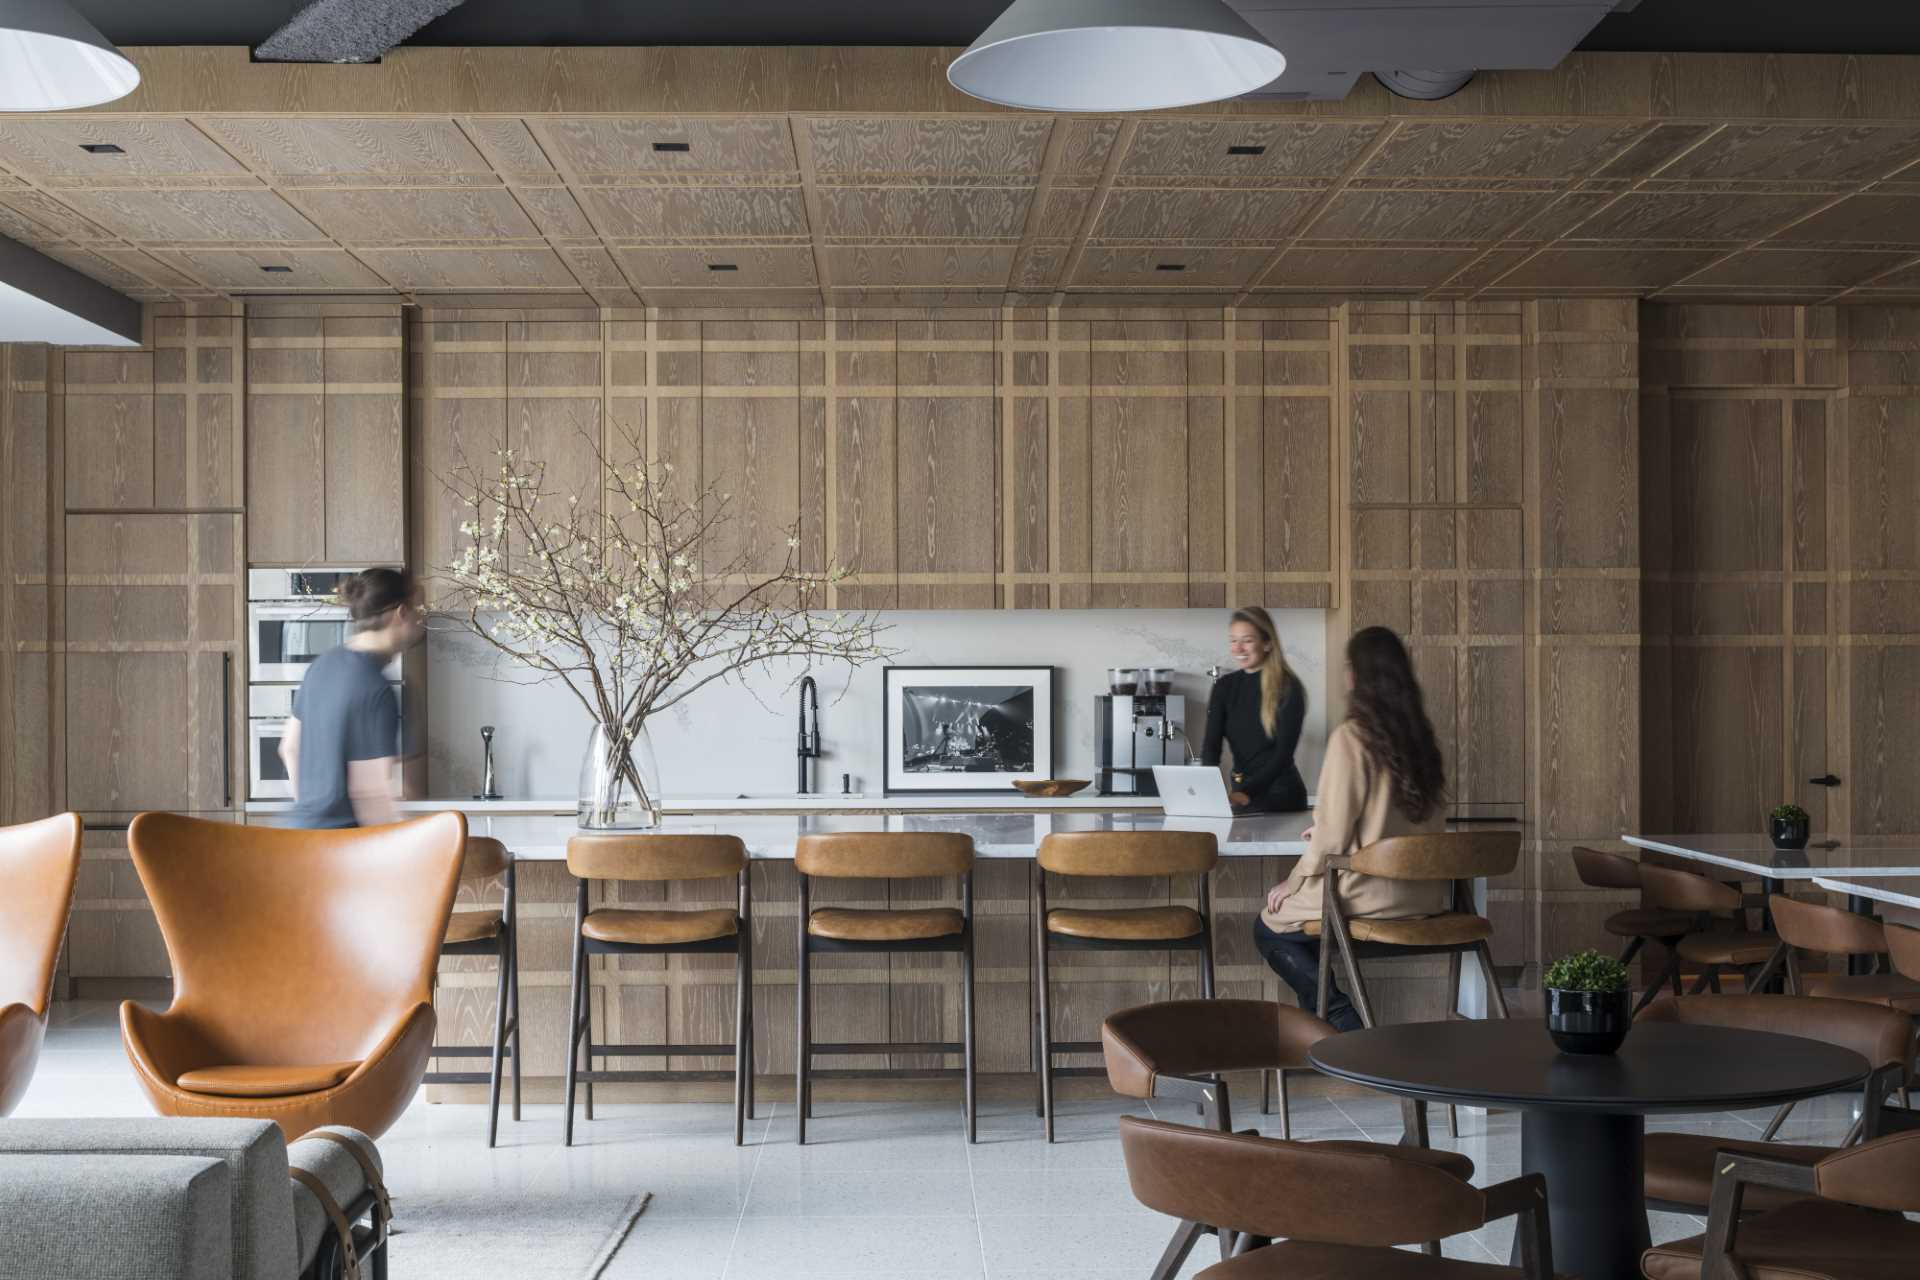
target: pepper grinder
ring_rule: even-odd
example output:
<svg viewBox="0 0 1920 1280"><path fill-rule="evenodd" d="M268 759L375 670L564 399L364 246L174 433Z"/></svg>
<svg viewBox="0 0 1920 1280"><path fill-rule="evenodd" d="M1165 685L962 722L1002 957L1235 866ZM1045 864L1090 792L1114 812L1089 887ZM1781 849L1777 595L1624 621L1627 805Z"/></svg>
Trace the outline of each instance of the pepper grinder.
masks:
<svg viewBox="0 0 1920 1280"><path fill-rule="evenodd" d="M483 793L472 797L477 800L498 800L503 798L496 788L493 742L495 727L491 725L483 725L480 730L484 748L483 777Z"/></svg>

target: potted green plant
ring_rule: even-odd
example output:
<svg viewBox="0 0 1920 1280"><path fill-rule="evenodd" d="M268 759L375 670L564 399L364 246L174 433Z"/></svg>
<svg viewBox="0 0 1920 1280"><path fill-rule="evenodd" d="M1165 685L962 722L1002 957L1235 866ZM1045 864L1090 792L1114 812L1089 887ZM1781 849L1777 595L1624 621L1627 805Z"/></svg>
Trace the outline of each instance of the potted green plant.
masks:
<svg viewBox="0 0 1920 1280"><path fill-rule="evenodd" d="M1581 1054L1609 1054L1615 1052L1624 1040L1632 1023L1630 980L1626 966L1613 957L1590 949L1560 958L1549 967L1543 979L1546 997L1546 1024L1551 1038L1563 1052Z"/></svg>
<svg viewBox="0 0 1920 1280"><path fill-rule="evenodd" d="M1787 803L1774 808L1770 814L1771 837L1775 848L1789 850L1801 850L1806 848L1810 839L1810 818L1805 810L1795 804Z"/></svg>

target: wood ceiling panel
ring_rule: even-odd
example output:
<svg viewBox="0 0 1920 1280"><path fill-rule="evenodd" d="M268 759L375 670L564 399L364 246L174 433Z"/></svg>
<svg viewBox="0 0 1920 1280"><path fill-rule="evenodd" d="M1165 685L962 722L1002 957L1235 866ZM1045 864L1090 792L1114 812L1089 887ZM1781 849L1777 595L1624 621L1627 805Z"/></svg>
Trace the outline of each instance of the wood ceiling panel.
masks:
<svg viewBox="0 0 1920 1280"><path fill-rule="evenodd" d="M1840 288L1853 285L1900 266L1913 256L1907 252L1864 252L1837 250L1784 250L1762 249L1738 254L1689 279L1687 285L1718 286L1812 286Z"/></svg>
<svg viewBox="0 0 1920 1280"><path fill-rule="evenodd" d="M124 265L104 258L93 252L66 245L55 245L42 248L41 252L95 280L117 289L135 289L147 287L150 282L129 270Z"/></svg>
<svg viewBox="0 0 1920 1280"><path fill-rule="evenodd" d="M1096 176L1103 172L1112 149L1119 137L1121 121L1114 119L1087 119L1075 117L1056 117L1056 128L1063 130L1058 169L1061 174L1079 177Z"/></svg>
<svg viewBox="0 0 1920 1280"><path fill-rule="evenodd" d="M1035 244L1027 248L1017 260L1011 287L1022 289L1045 289L1055 287L1071 256L1072 246L1065 244Z"/></svg>
<svg viewBox="0 0 1920 1280"><path fill-rule="evenodd" d="M1262 249L1172 247L1161 249L1089 247L1071 284L1078 286L1133 286L1176 289L1186 287L1245 286L1264 264L1269 251ZM1176 264L1184 268L1175 272L1161 269Z"/></svg>
<svg viewBox="0 0 1920 1280"><path fill-rule="evenodd" d="M617 248L612 252L638 287L709 288L815 288L818 284L811 247L717 245L705 248ZM708 268L715 263L734 265L733 272L714 272Z"/></svg>
<svg viewBox="0 0 1920 1280"><path fill-rule="evenodd" d="M502 188L395 189L309 189L290 192L291 198L326 234L347 243L536 239L541 234L511 194Z"/></svg>
<svg viewBox="0 0 1920 1280"><path fill-rule="evenodd" d="M280 293L311 289L344 289L385 291L390 287L384 279L343 250L230 250L207 248L154 251L152 255L215 288L242 291L265 290ZM291 267L288 273L269 273L262 269L270 265Z"/></svg>
<svg viewBox="0 0 1920 1280"><path fill-rule="evenodd" d="M489 165L452 120L431 118L393 119L314 119L215 117L202 121L209 131L257 171L279 175L437 175L493 172Z"/></svg>
<svg viewBox="0 0 1920 1280"><path fill-rule="evenodd" d="M591 187L576 191L589 215L607 236L623 239L646 239L664 236L718 238L750 236L805 236L808 230L803 195L800 187L707 186L703 187L652 186L648 187Z"/></svg>
<svg viewBox="0 0 1920 1280"><path fill-rule="evenodd" d="M1894 244L1920 244L1920 196L1869 194L1852 195L1837 204L1781 232L1775 239L1782 241L1871 242Z"/></svg>
<svg viewBox="0 0 1920 1280"><path fill-rule="evenodd" d="M1399 289L1415 290L1434 286L1475 257L1473 250L1389 249L1335 249L1296 247L1288 250L1257 288L1266 289L1326 288Z"/></svg>
<svg viewBox="0 0 1920 1280"><path fill-rule="evenodd" d="M1010 276L1015 246L980 247L970 246L933 247L915 246L846 246L826 250L830 276L836 288L915 287L1005 287Z"/></svg>
<svg viewBox="0 0 1920 1280"><path fill-rule="evenodd" d="M550 182L555 171L548 157L523 120L503 117L468 117L460 119L461 126L480 148L492 166L501 173L522 176L540 175Z"/></svg>
<svg viewBox="0 0 1920 1280"><path fill-rule="evenodd" d="M1814 125L1732 124L1718 132L1663 171L1662 178L1773 180L1863 180L1882 177L1920 158L1920 127L1859 125L1834 122Z"/></svg>
<svg viewBox="0 0 1920 1280"><path fill-rule="evenodd" d="M1054 186L1049 192L1041 213L1036 233L1038 237L1069 239L1075 237L1084 223L1087 211L1098 193L1095 188Z"/></svg>
<svg viewBox="0 0 1920 1280"><path fill-rule="evenodd" d="M1623 247L1584 249L1548 248L1493 285L1501 289L1606 288L1625 294L1665 286L1709 263L1718 255L1713 250L1665 250Z"/></svg>
<svg viewBox="0 0 1920 1280"><path fill-rule="evenodd" d="M549 157L564 170L582 174L640 174L678 172L791 172L799 168L787 120L776 115L713 119L663 116L635 116L610 118L564 118L532 120L528 122ZM687 151L655 151L655 142L687 145Z"/></svg>
<svg viewBox="0 0 1920 1280"><path fill-rule="evenodd" d="M800 123L811 134L814 162L821 175L868 174L917 175L1038 175L1052 125L1046 117L1017 116L982 119L812 119Z"/></svg>
<svg viewBox="0 0 1920 1280"><path fill-rule="evenodd" d="M1713 132L1716 126L1705 123L1658 124L1638 140L1625 152L1596 171L1594 176L1604 179L1637 179L1652 175L1680 154Z"/></svg>
<svg viewBox="0 0 1920 1280"><path fill-rule="evenodd" d="M23 239L74 239L83 240L101 238L108 234L53 198L37 192L17 190L0 197L0 233Z"/></svg>
<svg viewBox="0 0 1920 1280"><path fill-rule="evenodd" d="M244 167L187 121L163 119L136 120L93 117L0 118L0 161L11 171L37 178L106 178L244 174ZM124 154L100 156L81 149L90 143L122 146Z"/></svg>
<svg viewBox="0 0 1920 1280"><path fill-rule="evenodd" d="M1019 239L1034 195L1032 187L824 187L820 188L823 233L829 236L861 238Z"/></svg>
<svg viewBox="0 0 1920 1280"><path fill-rule="evenodd" d="M302 241L323 240L327 237L280 196L265 190L66 190L61 198L90 220L129 240L168 243L289 240Z"/></svg>
<svg viewBox="0 0 1920 1280"><path fill-rule="evenodd" d="M545 248L407 249L380 248L363 250L358 256L397 288L428 290L477 290L563 288L577 289L579 284L553 250Z"/></svg>
<svg viewBox="0 0 1920 1280"><path fill-rule="evenodd" d="M1338 176L1346 172L1382 126L1374 122L1352 123L1274 120L1239 120L1217 121L1156 118L1143 121L1121 166L1121 175L1252 177ZM1265 152L1257 155L1230 155L1231 147L1262 147Z"/></svg>
<svg viewBox="0 0 1920 1280"><path fill-rule="evenodd" d="M1772 195L1761 193L1631 191L1572 233L1580 239L1746 241L1768 234L1832 197L1816 195Z"/></svg>
<svg viewBox="0 0 1920 1280"><path fill-rule="evenodd" d="M526 187L517 189L516 194L543 234L561 237L593 237L597 234L570 189L563 187Z"/></svg>
<svg viewBox="0 0 1920 1280"><path fill-rule="evenodd" d="M1555 197L1547 192L1403 190L1349 190L1339 193L1320 216L1302 233L1315 239L1474 241L1498 237L1509 227L1545 208Z"/></svg>
<svg viewBox="0 0 1920 1280"><path fill-rule="evenodd" d="M1129 239L1276 242L1291 234L1320 193L1301 190L1242 191L1176 190L1129 188L1113 190L1101 211L1092 236L1104 240Z"/></svg>
<svg viewBox="0 0 1920 1280"><path fill-rule="evenodd" d="M1645 125L1601 123L1500 123L1404 123L1360 172L1368 177L1499 177L1568 178L1584 174L1607 162L1643 132Z"/></svg>

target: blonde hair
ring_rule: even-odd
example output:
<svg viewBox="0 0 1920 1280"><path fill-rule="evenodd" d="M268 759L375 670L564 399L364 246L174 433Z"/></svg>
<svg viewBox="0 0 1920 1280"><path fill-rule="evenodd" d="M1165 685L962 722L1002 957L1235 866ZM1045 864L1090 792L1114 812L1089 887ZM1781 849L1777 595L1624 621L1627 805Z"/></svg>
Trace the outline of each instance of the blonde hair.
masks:
<svg viewBox="0 0 1920 1280"><path fill-rule="evenodd" d="M1286 696L1286 687L1292 673L1286 661L1276 628L1266 608L1250 606L1234 610L1230 623L1243 622L1251 626L1261 635L1268 647L1268 653L1260 668L1260 716L1263 729L1269 737L1274 735L1280 707Z"/></svg>

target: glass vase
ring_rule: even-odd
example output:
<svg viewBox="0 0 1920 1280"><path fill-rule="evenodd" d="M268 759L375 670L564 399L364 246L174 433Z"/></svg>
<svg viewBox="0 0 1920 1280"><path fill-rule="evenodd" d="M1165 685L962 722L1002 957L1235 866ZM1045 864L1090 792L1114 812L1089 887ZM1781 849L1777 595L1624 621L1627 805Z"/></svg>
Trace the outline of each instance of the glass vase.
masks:
<svg viewBox="0 0 1920 1280"><path fill-rule="evenodd" d="M581 764L577 824L585 830L612 830L647 828L659 825L659 768L645 723L636 726L596 723L590 736Z"/></svg>

